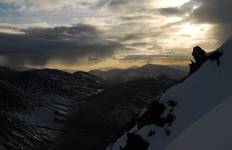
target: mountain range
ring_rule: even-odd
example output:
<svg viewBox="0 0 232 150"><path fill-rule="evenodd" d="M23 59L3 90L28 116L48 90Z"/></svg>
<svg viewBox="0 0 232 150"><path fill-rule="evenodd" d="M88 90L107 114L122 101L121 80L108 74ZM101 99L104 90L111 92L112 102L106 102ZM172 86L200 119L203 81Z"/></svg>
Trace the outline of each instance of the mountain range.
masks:
<svg viewBox="0 0 232 150"><path fill-rule="evenodd" d="M126 69L113 69L105 71L101 70L92 70L88 72L108 82L114 84L116 81L116 83L120 83L124 82L131 81L138 79L145 78L156 78L162 76L167 76L172 79L179 80L186 76L187 73L185 71L171 67L160 65L150 64L146 64L146 65L139 67L134 67Z"/></svg>
<svg viewBox="0 0 232 150"><path fill-rule="evenodd" d="M0 93L1 99L0 106L0 110L2 118L0 123L2 123L1 130L7 132L1 132L0 139L1 146L8 150L39 150L52 149L57 142L62 133L70 133L71 130L74 135L77 131L73 126L78 123L78 131L86 133L85 136L78 136L82 143L86 143L86 138L91 138L92 133L91 125L98 127L104 138L97 140L89 145L95 146L104 147L109 143L105 141L107 136L114 138L120 133L124 131L127 126L131 123L133 119L138 117L139 113L161 93L161 92L179 81L164 73L160 77L158 71L156 77L147 76L145 77L141 76L130 80L111 84L107 81L90 73L79 71L72 73L54 69L42 69L16 70L5 67L0 67ZM160 67L169 70L178 76L183 73L170 68ZM20 137L25 137L22 141ZM69 126L71 121L72 127ZM103 132L106 127L108 128Z"/></svg>

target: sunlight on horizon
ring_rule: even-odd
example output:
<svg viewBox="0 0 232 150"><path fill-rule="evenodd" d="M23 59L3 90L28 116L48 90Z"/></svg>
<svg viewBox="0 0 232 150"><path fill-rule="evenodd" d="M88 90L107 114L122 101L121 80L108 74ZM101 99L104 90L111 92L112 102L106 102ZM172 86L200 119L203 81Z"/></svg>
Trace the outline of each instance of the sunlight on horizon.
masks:
<svg viewBox="0 0 232 150"><path fill-rule="evenodd" d="M43 67L37 66L38 67L28 65L27 67L30 68L48 68L59 69L63 70L65 67L65 70L71 70L76 71L74 70L88 71L97 69L104 70L118 68L126 69L131 67L134 66L139 67L148 64L161 65L168 66L172 65L173 66L180 66L185 67L189 65L190 59L182 60L175 60L161 59L150 61L138 61L134 62L126 61L121 61L112 59L108 59L103 62L97 63L91 65L85 64L70 65L64 64L57 64L56 62L52 62L47 65Z"/></svg>

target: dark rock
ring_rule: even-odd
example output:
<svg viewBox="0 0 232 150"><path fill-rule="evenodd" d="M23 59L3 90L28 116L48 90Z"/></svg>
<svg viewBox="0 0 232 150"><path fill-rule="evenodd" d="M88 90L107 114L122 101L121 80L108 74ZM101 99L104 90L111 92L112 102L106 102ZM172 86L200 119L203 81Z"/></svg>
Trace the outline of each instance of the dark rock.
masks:
<svg viewBox="0 0 232 150"><path fill-rule="evenodd" d="M211 61L215 61L216 59L218 67L220 64L220 58L223 54L224 53L218 50L212 52L207 54L203 49L198 46L197 46L193 48L193 51L192 56L194 57L195 61L196 62L192 61L191 61L190 65L190 69L189 74L190 75L197 71L201 66L203 64L208 60L210 59Z"/></svg>
<svg viewBox="0 0 232 150"><path fill-rule="evenodd" d="M138 128L140 129L145 126L154 124L160 127L164 127L165 125L170 126L171 126L174 121L175 121L176 117L172 114L170 114L174 111L174 107L178 104L176 102L172 101L168 101L167 104L169 106L165 107L166 105L161 103L157 101L156 101L154 102L153 102L146 112L139 118L137 122L138 124ZM163 114L167 109L169 110L169 114L166 116L162 116Z"/></svg>
<svg viewBox="0 0 232 150"><path fill-rule="evenodd" d="M124 148L120 147L121 150L146 150L148 148L149 144L144 140L143 140L141 136L131 133L128 133L127 136L127 143L125 147Z"/></svg>
<svg viewBox="0 0 232 150"><path fill-rule="evenodd" d="M203 49L198 46L197 46L193 48L193 52L192 55L195 61L196 62L192 61L191 62L190 67L190 71L189 73L190 75L197 71L200 67L207 59L207 54Z"/></svg>
<svg viewBox="0 0 232 150"><path fill-rule="evenodd" d="M152 130L151 130L148 135L150 137L154 135L155 135L156 132Z"/></svg>
<svg viewBox="0 0 232 150"><path fill-rule="evenodd" d="M166 109L166 107L162 104L156 101L157 102L153 102L147 112L144 113L138 120L138 128L141 128L145 126L146 125L150 125L155 123L156 124L160 126L163 126L164 122L163 118L161 118L161 116L164 112Z"/></svg>
<svg viewBox="0 0 232 150"><path fill-rule="evenodd" d="M170 100L169 102L168 100L168 105L171 107L175 107L178 103L174 101Z"/></svg>
<svg viewBox="0 0 232 150"><path fill-rule="evenodd" d="M171 135L171 131L169 129L165 129L166 135L169 136Z"/></svg>
<svg viewBox="0 0 232 150"><path fill-rule="evenodd" d="M196 62L196 63L200 64L204 63L204 62L207 58L206 52L201 48L201 47L197 46L193 48L193 52L192 55L194 58Z"/></svg>

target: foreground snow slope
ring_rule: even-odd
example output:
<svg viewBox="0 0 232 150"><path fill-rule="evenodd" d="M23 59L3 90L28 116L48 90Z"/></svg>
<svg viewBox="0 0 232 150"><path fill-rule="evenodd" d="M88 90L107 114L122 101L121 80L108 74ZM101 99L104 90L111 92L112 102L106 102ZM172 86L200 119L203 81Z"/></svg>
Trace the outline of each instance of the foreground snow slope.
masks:
<svg viewBox="0 0 232 150"><path fill-rule="evenodd" d="M231 131L232 123L231 115L232 113L232 97L231 97L221 104L204 116L198 121L185 131L168 146L165 150L226 150L231 149L232 145L231 141L232 137L232 129Z"/></svg>
<svg viewBox="0 0 232 150"><path fill-rule="evenodd" d="M186 129L199 119L204 115L221 103L226 99L231 96L232 90L231 91L232 81L232 71L231 67L232 61L232 39L230 39L221 47L218 50L223 52L223 55L220 59L222 65L218 66L216 61L209 60L195 73L182 83L168 90L161 98L160 102L166 105L167 102L171 100L177 102L177 105L172 113L176 118L172 125L166 125L162 127L158 127L156 124L152 125L146 126L140 129L132 129L133 133L140 135L143 139L149 143L149 147L148 150L162 150L166 148L172 141ZM114 150L119 150L120 146L125 148L126 142L126 136L122 136L111 148ZM167 116L171 109L166 109L162 116L163 117ZM151 131L155 131L155 134L151 136L148 135ZM171 134L167 134L167 128L170 133Z"/></svg>

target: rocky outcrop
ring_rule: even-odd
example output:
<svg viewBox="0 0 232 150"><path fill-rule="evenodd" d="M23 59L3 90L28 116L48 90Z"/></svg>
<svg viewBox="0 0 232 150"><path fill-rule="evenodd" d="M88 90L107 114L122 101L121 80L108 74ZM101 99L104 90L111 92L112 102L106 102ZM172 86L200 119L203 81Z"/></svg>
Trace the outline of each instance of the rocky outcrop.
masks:
<svg viewBox="0 0 232 150"><path fill-rule="evenodd" d="M219 50L216 50L210 53L206 53L201 47L197 46L193 48L193 50L192 55L195 61L191 61L189 75L190 75L197 71L201 66L203 64L208 60L210 59L212 61L217 61L217 64L219 67L220 63L220 58L223 54L224 53Z"/></svg>
<svg viewBox="0 0 232 150"><path fill-rule="evenodd" d="M148 148L149 144L150 143L148 143L144 140L143 140L141 136L131 133L128 133L127 136L127 144L124 148L120 147L120 150L146 150Z"/></svg>

